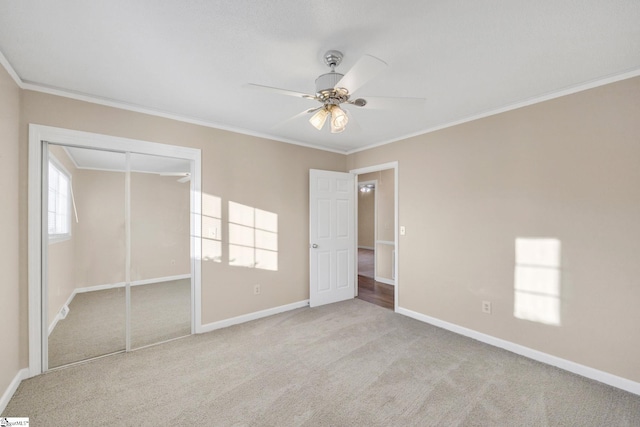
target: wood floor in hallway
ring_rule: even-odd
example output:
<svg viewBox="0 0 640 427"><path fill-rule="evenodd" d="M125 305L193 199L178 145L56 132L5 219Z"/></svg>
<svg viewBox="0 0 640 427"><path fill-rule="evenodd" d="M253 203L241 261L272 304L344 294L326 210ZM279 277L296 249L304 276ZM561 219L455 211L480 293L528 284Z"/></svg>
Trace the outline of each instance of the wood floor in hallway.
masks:
<svg viewBox="0 0 640 427"><path fill-rule="evenodd" d="M358 276L358 294L357 298L377 305L392 310L394 309L394 286L375 281L374 279L363 276Z"/></svg>
<svg viewBox="0 0 640 427"><path fill-rule="evenodd" d="M385 308L394 310L394 286L375 281L374 278L374 250L358 248L358 298Z"/></svg>

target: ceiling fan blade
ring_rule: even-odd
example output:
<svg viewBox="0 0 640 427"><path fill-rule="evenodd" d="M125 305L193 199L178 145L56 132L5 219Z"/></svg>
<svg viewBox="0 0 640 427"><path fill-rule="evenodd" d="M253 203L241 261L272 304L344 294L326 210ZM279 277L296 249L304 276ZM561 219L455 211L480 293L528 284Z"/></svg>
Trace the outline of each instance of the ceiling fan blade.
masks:
<svg viewBox="0 0 640 427"><path fill-rule="evenodd" d="M257 89L271 92L283 95L298 97L308 99L316 99L314 95L311 95L299 92L278 88L267 86L249 83L243 86L253 89Z"/></svg>
<svg viewBox="0 0 640 427"><path fill-rule="evenodd" d="M367 104L360 108L369 109L404 109L417 108L425 105L426 100L425 98L403 97L365 97L366 103Z"/></svg>
<svg viewBox="0 0 640 427"><path fill-rule="evenodd" d="M335 88L346 88L349 92L349 94L353 94L362 86L381 72L387 67L387 63L376 57L369 55L364 55L354 65L338 82L335 86Z"/></svg>
<svg viewBox="0 0 640 427"><path fill-rule="evenodd" d="M272 127L272 129L278 129L293 121L294 121L308 114L316 112L325 107L323 106L319 106L321 107L311 108L303 111L277 124Z"/></svg>
<svg viewBox="0 0 640 427"><path fill-rule="evenodd" d="M164 172L163 173L159 173L157 174L161 176L180 177L185 177L190 176L190 173L188 172Z"/></svg>
<svg viewBox="0 0 640 427"><path fill-rule="evenodd" d="M359 123L354 116L354 114L349 110L345 110L346 113L349 118L349 121L347 127L347 131L351 133L357 133L362 132L362 128Z"/></svg>

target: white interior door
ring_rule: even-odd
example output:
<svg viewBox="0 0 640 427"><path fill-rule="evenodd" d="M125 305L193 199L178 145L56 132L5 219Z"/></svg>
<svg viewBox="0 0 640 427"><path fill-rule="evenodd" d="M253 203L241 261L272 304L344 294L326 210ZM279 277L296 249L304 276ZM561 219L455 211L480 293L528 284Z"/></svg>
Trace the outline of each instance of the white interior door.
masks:
<svg viewBox="0 0 640 427"><path fill-rule="evenodd" d="M355 294L355 212L354 208L355 192L354 174L311 169L310 174L310 306L312 307L354 298Z"/></svg>

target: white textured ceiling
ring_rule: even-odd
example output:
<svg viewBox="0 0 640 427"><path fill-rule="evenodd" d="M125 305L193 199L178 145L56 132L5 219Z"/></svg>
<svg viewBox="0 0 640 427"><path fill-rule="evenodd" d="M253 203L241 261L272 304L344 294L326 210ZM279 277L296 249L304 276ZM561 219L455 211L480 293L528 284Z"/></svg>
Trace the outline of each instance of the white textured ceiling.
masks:
<svg viewBox="0 0 640 427"><path fill-rule="evenodd" d="M640 74L640 0L606 0L562 1L556 0L394 1L348 0L196 1L114 0L101 2L77 0L4 0L0 2L0 50L26 88L49 91L54 90L120 103L130 108L151 111L225 129L344 152L396 140L605 79ZM288 118L317 105L314 101L247 89L245 83L255 83L313 94L315 77L328 71L321 59L326 50L339 49L346 56L337 70L344 73L365 53L387 61L388 69L357 91L357 96L401 96L427 98L422 107L379 111L349 106L345 108L357 122L340 135L314 129L304 117L286 122Z"/></svg>

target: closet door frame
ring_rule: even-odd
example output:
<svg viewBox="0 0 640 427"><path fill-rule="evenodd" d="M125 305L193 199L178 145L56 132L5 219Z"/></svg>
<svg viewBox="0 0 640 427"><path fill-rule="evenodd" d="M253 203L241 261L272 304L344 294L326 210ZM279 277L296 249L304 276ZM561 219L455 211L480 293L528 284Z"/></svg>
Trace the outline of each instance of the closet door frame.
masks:
<svg viewBox="0 0 640 427"><path fill-rule="evenodd" d="M44 194L43 183L43 160L46 156L43 151L44 142L93 149L97 149L127 153L146 154L190 160L191 165L190 198L190 248L191 270L191 334L202 332L201 307L201 151L197 149L78 131L34 124L29 124L28 228L28 269L29 371L29 377L44 373L47 369L47 337L44 317L46 301L43 289L43 281L47 279L43 267L47 251L43 234L47 229L44 224L44 216L42 212Z"/></svg>

